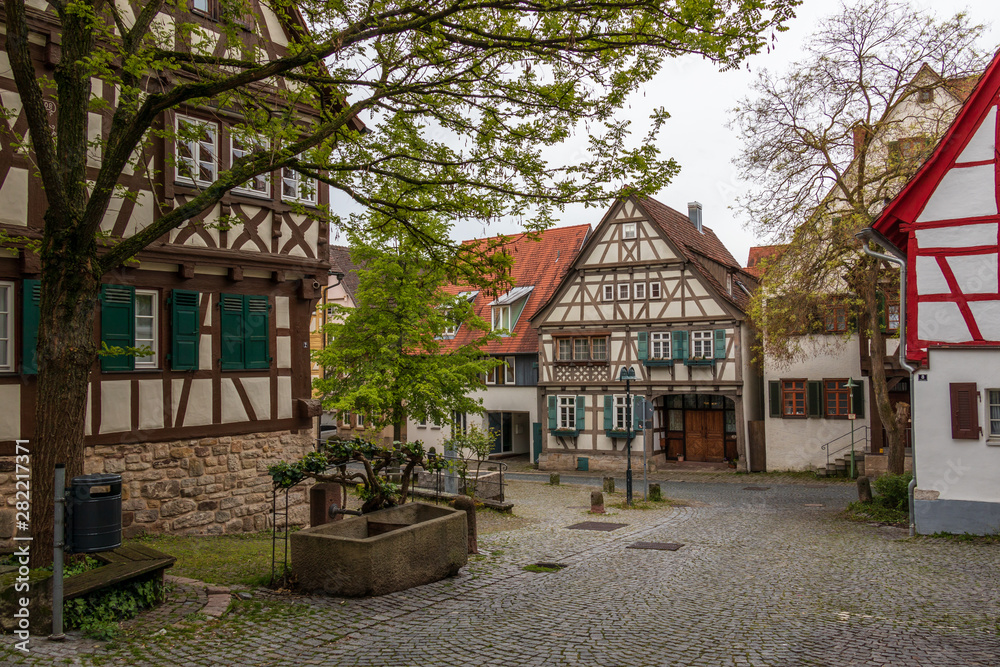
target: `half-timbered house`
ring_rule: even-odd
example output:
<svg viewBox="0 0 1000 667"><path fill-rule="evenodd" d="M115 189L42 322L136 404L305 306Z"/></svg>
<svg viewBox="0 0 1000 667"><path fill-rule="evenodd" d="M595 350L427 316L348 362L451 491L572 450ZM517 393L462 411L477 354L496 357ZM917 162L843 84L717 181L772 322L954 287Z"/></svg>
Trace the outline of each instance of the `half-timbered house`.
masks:
<svg viewBox="0 0 1000 667"><path fill-rule="evenodd" d="M328 203L328 192L287 169L258 177L226 194L219 203L148 247L132 262L105 275L94 337L110 346L149 348L148 356L102 357L93 367L86 418L85 471L123 474L125 536L142 532L233 532L264 529L270 513L268 462L298 457L313 446L312 419L319 412L310 395L309 320L328 272L328 225L311 211ZM111 237L126 237L149 225L162 211L181 206L247 150L229 127L240 118L226 109L193 107L163 114L160 129L187 129L175 142L170 132L156 133L145 156L146 164L124 175L119 184L124 192L113 201L101 229ZM3 251L0 264L0 441L12 453L14 439L33 439L35 417L39 266L37 257L23 248ZM0 94L5 112L0 147L0 229L14 237L40 238L46 204L40 180L33 175L31 157L11 147L27 130L10 68L0 68ZM290 40L306 27L300 16L276 13L265 4L253 2L254 14L244 17L244 39L275 58L285 53ZM33 2L28 10L38 74L49 73L59 60L59 28L46 3ZM210 32L217 30L218 2L194 2L164 9L160 23L195 22ZM92 94L99 102L89 116L94 139L107 132L116 100L116 87L94 79ZM226 38L219 38L214 53L226 54ZM301 491L290 496L293 507L303 500ZM101 157L95 152L91 159L92 176ZM58 110L53 102L47 106L54 123ZM133 12L129 3L118 3L120 12Z"/></svg>
<svg viewBox="0 0 1000 667"><path fill-rule="evenodd" d="M1000 81L1000 54L993 61L931 157L873 225L875 239L905 261L903 336L906 361L916 367L912 384L916 531L925 535L940 532L984 534L1000 532L1000 285L1000 160L998 156Z"/></svg>
<svg viewBox="0 0 1000 667"><path fill-rule="evenodd" d="M632 450L641 455L644 442L652 466L668 461L721 462L738 458L745 469L747 460L747 421L760 418L759 374L750 362L750 330L745 313L756 280L741 267L710 228L703 226L701 204L692 203L686 216L650 198L627 197L613 204L583 247L552 296L531 320L539 335L539 414L543 415L543 450L538 464L544 469L582 468L620 470L626 466L627 402L620 370L631 368L636 373L630 391L653 407L650 433L637 436ZM643 426L641 401L635 401L632 412L636 428Z"/></svg>

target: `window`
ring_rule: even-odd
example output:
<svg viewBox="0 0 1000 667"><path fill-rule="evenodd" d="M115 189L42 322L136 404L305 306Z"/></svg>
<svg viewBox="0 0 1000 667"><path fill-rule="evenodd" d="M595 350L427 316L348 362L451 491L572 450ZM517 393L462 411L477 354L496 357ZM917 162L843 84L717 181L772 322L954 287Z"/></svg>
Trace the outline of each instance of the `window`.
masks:
<svg viewBox="0 0 1000 667"><path fill-rule="evenodd" d="M706 331L691 331L691 358L713 358L713 331L710 330Z"/></svg>
<svg viewBox="0 0 1000 667"><path fill-rule="evenodd" d="M8 372L13 370L13 331L14 327L13 308L14 299L13 295L14 283L0 282L0 371Z"/></svg>
<svg viewBox="0 0 1000 667"><path fill-rule="evenodd" d="M259 143L241 139L235 136L231 136L231 161L233 162L255 152L260 152L266 150L266 145ZM267 196L270 194L270 173L266 172L252 177L249 181L234 189L234 190Z"/></svg>
<svg viewBox="0 0 1000 667"><path fill-rule="evenodd" d="M847 379L824 379L824 416L828 418L841 418L845 417L849 414L850 402L850 389L846 388Z"/></svg>
<svg viewBox="0 0 1000 667"><path fill-rule="evenodd" d="M979 440L981 429L979 425L978 400L978 392L976 383L950 383L949 387L952 422L952 439L958 439Z"/></svg>
<svg viewBox="0 0 1000 667"><path fill-rule="evenodd" d="M213 4L212 0L192 0L192 9L194 12L204 14L210 16L213 14Z"/></svg>
<svg viewBox="0 0 1000 667"><path fill-rule="evenodd" d="M597 361L607 361L608 358L607 353L607 338L593 338L591 341L591 359Z"/></svg>
<svg viewBox="0 0 1000 667"><path fill-rule="evenodd" d="M217 125L213 122L177 115L176 140L177 153L175 166L177 181L209 185L217 179L218 155L217 149L218 131Z"/></svg>
<svg viewBox="0 0 1000 667"><path fill-rule="evenodd" d="M271 359L269 352L269 316L271 307L267 296L251 295L220 294L221 370L266 369L270 367Z"/></svg>
<svg viewBox="0 0 1000 667"><path fill-rule="evenodd" d="M629 283L618 283L618 300L629 300L630 287Z"/></svg>
<svg viewBox="0 0 1000 667"><path fill-rule="evenodd" d="M608 344L607 337L602 335L593 337L586 336L558 338L558 349L557 362L608 362Z"/></svg>
<svg viewBox="0 0 1000 667"><path fill-rule="evenodd" d="M359 428L364 428L365 418L363 414L359 413L358 413L356 417L356 426Z"/></svg>
<svg viewBox="0 0 1000 667"><path fill-rule="evenodd" d="M651 344L650 359L671 359L671 334L668 332L654 332L650 334Z"/></svg>
<svg viewBox="0 0 1000 667"><path fill-rule="evenodd" d="M661 298L661 282L649 282L649 295L651 299L657 299Z"/></svg>
<svg viewBox="0 0 1000 667"><path fill-rule="evenodd" d="M572 361L572 339L566 338L557 340L559 349L558 358L559 361Z"/></svg>
<svg viewBox="0 0 1000 667"><path fill-rule="evenodd" d="M933 102L934 98L934 90L930 88L923 88L918 91L918 102L923 103L928 103Z"/></svg>
<svg viewBox="0 0 1000 667"><path fill-rule="evenodd" d="M170 365L173 370L197 370L199 366L200 340L200 328L199 293L195 291L179 290L172 290L169 301L171 313L171 334Z"/></svg>
<svg viewBox="0 0 1000 667"><path fill-rule="evenodd" d="M829 333L843 332L847 332L847 310L846 306L838 306L835 305L827 307L827 311L825 317L825 331Z"/></svg>
<svg viewBox="0 0 1000 667"><path fill-rule="evenodd" d="M501 330L510 332L511 328L511 306L507 305L500 306L493 306L492 310L493 328L494 331Z"/></svg>
<svg viewBox="0 0 1000 667"><path fill-rule="evenodd" d="M645 300L645 283L639 282L634 284L634 298L637 300Z"/></svg>
<svg viewBox="0 0 1000 667"><path fill-rule="evenodd" d="M558 428L564 430L571 430L576 429L576 396L559 396L558 399L559 410L558 415Z"/></svg>
<svg viewBox="0 0 1000 667"><path fill-rule="evenodd" d="M291 201L307 204L316 204L317 186L315 181L304 176L291 168L286 167L282 169L282 200Z"/></svg>
<svg viewBox="0 0 1000 667"><path fill-rule="evenodd" d="M783 416L790 417L806 417L806 380L784 380L781 385L782 391L782 396Z"/></svg>
<svg viewBox="0 0 1000 667"><path fill-rule="evenodd" d="M590 342L588 338L576 338L574 341L574 360L581 361L585 361L590 360Z"/></svg>
<svg viewBox="0 0 1000 667"><path fill-rule="evenodd" d="M193 12L215 20L226 19L249 30L253 30L254 22L252 14L242 12L249 8L249 3L244 4L238 0L191 0L191 8Z"/></svg>
<svg viewBox="0 0 1000 667"><path fill-rule="evenodd" d="M125 371L140 368L158 368L158 292L150 290L138 290L131 286L111 285L103 285L101 291L101 341L109 347L129 348L147 346L152 349L152 354L144 357L130 355L106 356L101 357L101 367L103 371Z"/></svg>
<svg viewBox="0 0 1000 667"><path fill-rule="evenodd" d="M428 424L427 419L425 418L417 422L417 427L420 428L426 428Z"/></svg>
<svg viewBox="0 0 1000 667"><path fill-rule="evenodd" d="M626 240L636 239L637 235L637 227L636 223L624 223L622 227L622 238Z"/></svg>
<svg viewBox="0 0 1000 667"><path fill-rule="evenodd" d="M603 297L604 301L614 301L614 284L605 284L603 287Z"/></svg>
<svg viewBox="0 0 1000 667"><path fill-rule="evenodd" d="M486 376L485 383L489 385L493 385L497 383L497 368L495 367L490 369Z"/></svg>
<svg viewBox="0 0 1000 667"><path fill-rule="evenodd" d="M623 431L628 430L628 395L614 395L614 422L613 424L614 430Z"/></svg>
<svg viewBox="0 0 1000 667"><path fill-rule="evenodd" d="M515 357L511 356L505 357L504 372L504 384L515 385Z"/></svg>
<svg viewBox="0 0 1000 667"><path fill-rule="evenodd" d="M890 302L886 304L887 316L887 332L898 332L900 324L900 306L899 302Z"/></svg>
<svg viewBox="0 0 1000 667"><path fill-rule="evenodd" d="M340 412L341 424L346 428L352 428L352 416L351 412L347 411Z"/></svg>
<svg viewBox="0 0 1000 667"><path fill-rule="evenodd" d="M467 417L466 413L457 411L452 411L452 435L453 437L466 434L467 429Z"/></svg>
<svg viewBox="0 0 1000 667"><path fill-rule="evenodd" d="M727 293L732 296L732 274L727 273L726 279L726 283Z"/></svg>
<svg viewBox="0 0 1000 667"><path fill-rule="evenodd" d="M988 406L989 436L992 438L1000 438L1000 389L990 389L988 392Z"/></svg>

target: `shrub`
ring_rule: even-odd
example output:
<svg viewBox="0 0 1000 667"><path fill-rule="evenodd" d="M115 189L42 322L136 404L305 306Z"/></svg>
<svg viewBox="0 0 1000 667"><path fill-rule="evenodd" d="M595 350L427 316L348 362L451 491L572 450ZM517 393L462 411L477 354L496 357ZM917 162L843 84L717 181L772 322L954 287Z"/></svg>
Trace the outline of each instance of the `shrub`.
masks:
<svg viewBox="0 0 1000 667"><path fill-rule="evenodd" d="M64 605L65 627L81 629L88 637L100 640L110 640L117 634L118 628L117 623L135 616L143 610L151 607L162 600L162 587L157 579L147 579L143 581L131 581L104 589L83 597L67 600Z"/></svg>
<svg viewBox="0 0 1000 667"><path fill-rule="evenodd" d="M872 484L873 488L877 495L876 500L885 507L904 511L908 509L908 486L913 477L911 473L898 474L891 474L884 475L875 479Z"/></svg>

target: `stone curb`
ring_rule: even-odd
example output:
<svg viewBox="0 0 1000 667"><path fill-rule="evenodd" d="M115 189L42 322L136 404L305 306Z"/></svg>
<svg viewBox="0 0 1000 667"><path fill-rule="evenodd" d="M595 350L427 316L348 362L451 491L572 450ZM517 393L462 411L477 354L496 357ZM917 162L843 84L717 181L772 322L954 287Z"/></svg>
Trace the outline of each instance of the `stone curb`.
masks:
<svg viewBox="0 0 1000 667"><path fill-rule="evenodd" d="M228 608L232 595L229 587L209 584L194 579L171 575L165 575L165 581L176 584L181 585L204 588L207 597L207 601L205 605L199 612L203 614L214 618L218 618L222 616Z"/></svg>

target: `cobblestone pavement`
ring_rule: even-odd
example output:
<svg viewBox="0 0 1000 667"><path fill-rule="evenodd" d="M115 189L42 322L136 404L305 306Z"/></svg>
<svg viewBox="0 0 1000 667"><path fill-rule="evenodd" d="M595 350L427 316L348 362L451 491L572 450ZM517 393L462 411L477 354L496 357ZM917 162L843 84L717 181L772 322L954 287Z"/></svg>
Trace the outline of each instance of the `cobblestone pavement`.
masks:
<svg viewBox="0 0 1000 667"><path fill-rule="evenodd" d="M590 487L512 481L509 493L522 520L514 529L481 536L479 546L490 554L473 558L456 578L378 598L352 600L257 593L252 601L235 601L222 619L181 625L69 660L76 664L192 666L395 665L822 665L1000 665L1000 546L928 538L908 539L905 530L847 523L837 516L855 492L850 485L782 482L746 476L742 483L661 482L666 496L687 502L687 506L645 510L611 510L604 516L588 515ZM566 530L567 525L590 520L626 523L627 527L609 532ZM625 549L638 540L684 543L677 552ZM527 572L521 567L535 562L560 562L567 566L555 574ZM64 664L63 657L32 654L24 664ZM0 647L0 664L16 664L21 657Z"/></svg>

